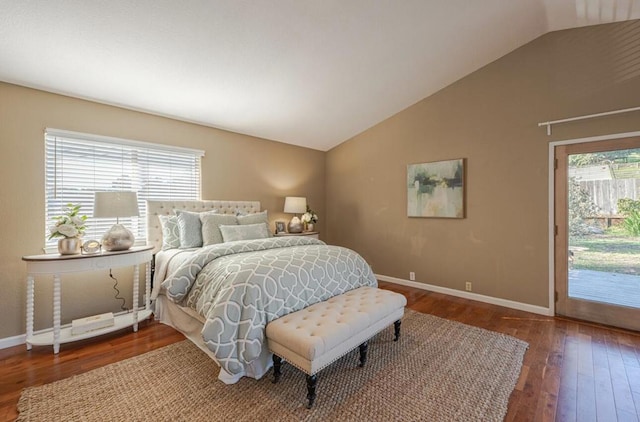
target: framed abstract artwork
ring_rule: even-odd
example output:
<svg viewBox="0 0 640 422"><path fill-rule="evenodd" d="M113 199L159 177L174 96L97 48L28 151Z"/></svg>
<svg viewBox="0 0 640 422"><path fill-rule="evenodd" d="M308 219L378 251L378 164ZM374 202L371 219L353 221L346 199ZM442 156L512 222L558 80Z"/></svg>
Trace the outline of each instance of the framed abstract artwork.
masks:
<svg viewBox="0 0 640 422"><path fill-rule="evenodd" d="M465 159L460 159L416 164L408 164L407 169L407 216L414 217L465 218Z"/></svg>

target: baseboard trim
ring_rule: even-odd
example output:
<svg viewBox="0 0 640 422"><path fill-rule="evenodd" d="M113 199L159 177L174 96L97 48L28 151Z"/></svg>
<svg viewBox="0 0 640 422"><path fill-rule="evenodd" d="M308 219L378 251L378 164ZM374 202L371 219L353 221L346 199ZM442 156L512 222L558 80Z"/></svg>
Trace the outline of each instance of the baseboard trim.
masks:
<svg viewBox="0 0 640 422"><path fill-rule="evenodd" d="M19 335L11 337L0 339L0 349L3 349L27 343L26 342L26 334L21 334L23 335Z"/></svg>
<svg viewBox="0 0 640 422"><path fill-rule="evenodd" d="M533 313L548 316L553 316L552 311L548 308L523 303L474 293L417 282L383 275L375 274L375 277L379 280L435 292L462 298L491 304Z"/></svg>

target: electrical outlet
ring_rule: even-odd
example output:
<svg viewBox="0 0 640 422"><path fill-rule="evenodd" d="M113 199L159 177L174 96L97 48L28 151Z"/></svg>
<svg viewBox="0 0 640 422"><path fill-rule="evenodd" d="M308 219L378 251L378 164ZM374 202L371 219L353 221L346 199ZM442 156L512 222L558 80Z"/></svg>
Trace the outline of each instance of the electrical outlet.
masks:
<svg viewBox="0 0 640 422"><path fill-rule="evenodd" d="M472 283L470 282L466 282L465 285L465 290L468 291L472 291Z"/></svg>
<svg viewBox="0 0 640 422"><path fill-rule="evenodd" d="M409 276L410 281L415 281L415 272L411 272L410 271Z"/></svg>

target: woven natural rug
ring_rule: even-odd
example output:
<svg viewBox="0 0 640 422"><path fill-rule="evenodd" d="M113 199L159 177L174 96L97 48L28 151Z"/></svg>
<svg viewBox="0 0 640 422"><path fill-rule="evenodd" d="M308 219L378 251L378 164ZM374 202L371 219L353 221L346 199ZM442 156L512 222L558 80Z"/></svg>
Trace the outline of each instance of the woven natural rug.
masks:
<svg viewBox="0 0 640 422"><path fill-rule="evenodd" d="M398 342L393 342L393 328L388 328L370 341L368 361L364 368L357 368L358 353L357 349L319 373L317 399L312 410L306 409L306 386L304 374L286 363L279 384L272 384L272 371L260 380L244 378L235 385L226 385L217 379L218 366L191 342L184 341L79 375L42 386L24 389L18 404L19 421L267 421L501 421L506 413L509 397L518 379L527 343L509 336L407 310L403 319L401 338Z"/></svg>

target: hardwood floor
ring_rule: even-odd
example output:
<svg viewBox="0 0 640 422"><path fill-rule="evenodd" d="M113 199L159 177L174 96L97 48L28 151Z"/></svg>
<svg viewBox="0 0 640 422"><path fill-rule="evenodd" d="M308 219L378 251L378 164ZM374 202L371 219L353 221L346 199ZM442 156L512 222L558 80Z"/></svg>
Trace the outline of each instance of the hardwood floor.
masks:
<svg viewBox="0 0 640 422"><path fill-rule="evenodd" d="M526 354L520 379L511 397L506 421L640 421L640 333L609 328L577 321L542 316L384 282L380 282L380 286L404 294L411 309L514 336L528 342L530 346ZM143 353L182 340L183 336L172 329L156 322L150 321L141 325L138 333L124 331L81 342L62 345L60 354L54 357L50 347L36 347L28 353L23 345L0 350L0 420L14 420L17 416L16 404L23 388L52 382Z"/></svg>
<svg viewBox="0 0 640 422"><path fill-rule="evenodd" d="M16 408L22 389L26 387L41 385L82 373L112 363L145 353L152 350L183 340L184 336L172 328L154 321L150 320L139 324L139 332L133 333L131 328L80 342L62 344L59 355L53 355L51 346L34 347L31 351L26 351L26 346L22 345L0 350L0 421L14 421L18 415Z"/></svg>

